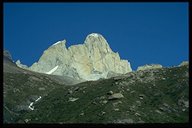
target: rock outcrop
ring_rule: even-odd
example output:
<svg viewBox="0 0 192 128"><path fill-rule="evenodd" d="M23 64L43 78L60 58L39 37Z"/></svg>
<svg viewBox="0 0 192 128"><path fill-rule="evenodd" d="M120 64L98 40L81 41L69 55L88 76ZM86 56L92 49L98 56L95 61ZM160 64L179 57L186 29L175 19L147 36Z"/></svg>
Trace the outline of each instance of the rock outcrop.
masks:
<svg viewBox="0 0 192 128"><path fill-rule="evenodd" d="M12 57L9 51L8 50L4 50L3 52L4 58L8 59L12 61Z"/></svg>
<svg viewBox="0 0 192 128"><path fill-rule="evenodd" d="M20 60L17 60L16 63L17 66L21 68L25 69L29 68L25 65L21 64Z"/></svg>
<svg viewBox="0 0 192 128"><path fill-rule="evenodd" d="M84 44L80 44L71 46L68 48L66 48L66 40L60 41L59 41L51 46L46 50L45 50L43 54L40 58L38 62L34 63L29 69L30 70L42 73L48 73L53 75L68 76L78 79L91 80L96 80L102 78L107 78L107 76L109 76L109 72L110 76L114 76L111 73L116 74L124 74L132 71L130 64L127 60L121 60L118 53L114 53L109 46L109 45L102 35L96 33L92 33L85 38Z"/></svg>
<svg viewBox="0 0 192 128"><path fill-rule="evenodd" d="M189 65L189 62L187 61L183 61L179 66L179 67L182 66Z"/></svg>
<svg viewBox="0 0 192 128"><path fill-rule="evenodd" d="M137 71L142 70L155 69L162 68L162 65L158 64L153 64L149 65L139 66L137 69Z"/></svg>

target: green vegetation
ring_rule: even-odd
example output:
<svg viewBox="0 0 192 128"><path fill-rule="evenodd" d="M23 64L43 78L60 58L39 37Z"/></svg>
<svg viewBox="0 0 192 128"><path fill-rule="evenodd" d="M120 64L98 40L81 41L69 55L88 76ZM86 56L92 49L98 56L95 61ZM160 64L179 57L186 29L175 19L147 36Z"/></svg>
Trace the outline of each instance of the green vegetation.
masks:
<svg viewBox="0 0 192 128"><path fill-rule="evenodd" d="M4 107L4 123L14 123L12 122L20 123L114 123L126 119L134 123L142 122L149 123L186 123L189 119L189 112L187 104L189 99L189 80L187 75L188 71L188 66L180 66L182 67L156 69L144 71L139 71L130 73L119 79L113 78L86 82L75 85L62 85L55 82L44 76L34 74L34 77L39 78L35 80L31 75L21 74L4 73L4 105L15 113L12 113ZM30 96L42 96L40 101L34 103L34 110L17 111L16 106L25 104L30 105ZM109 100L109 91L116 93L120 93L125 97L115 100ZM79 98L74 101L70 101L69 98Z"/></svg>

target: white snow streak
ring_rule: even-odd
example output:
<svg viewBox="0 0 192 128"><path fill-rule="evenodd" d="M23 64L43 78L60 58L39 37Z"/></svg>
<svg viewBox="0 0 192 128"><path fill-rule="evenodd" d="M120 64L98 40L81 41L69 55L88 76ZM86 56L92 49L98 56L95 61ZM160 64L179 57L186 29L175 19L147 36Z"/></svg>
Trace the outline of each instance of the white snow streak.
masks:
<svg viewBox="0 0 192 128"><path fill-rule="evenodd" d="M31 102L29 106L29 109L34 110L33 102Z"/></svg>
<svg viewBox="0 0 192 128"><path fill-rule="evenodd" d="M34 110L34 108L33 104L34 102L33 103L32 101L28 107L29 109ZM40 100L41 98L41 96L35 100L35 102L36 102Z"/></svg>
<svg viewBox="0 0 192 128"><path fill-rule="evenodd" d="M52 45L56 45L62 42L60 41L57 42Z"/></svg>
<svg viewBox="0 0 192 128"><path fill-rule="evenodd" d="M41 99L41 95L39 98L35 100L35 102L39 101Z"/></svg>
<svg viewBox="0 0 192 128"><path fill-rule="evenodd" d="M58 65L52 69L48 72L45 73L47 74L51 74L55 71L57 70L58 66Z"/></svg>

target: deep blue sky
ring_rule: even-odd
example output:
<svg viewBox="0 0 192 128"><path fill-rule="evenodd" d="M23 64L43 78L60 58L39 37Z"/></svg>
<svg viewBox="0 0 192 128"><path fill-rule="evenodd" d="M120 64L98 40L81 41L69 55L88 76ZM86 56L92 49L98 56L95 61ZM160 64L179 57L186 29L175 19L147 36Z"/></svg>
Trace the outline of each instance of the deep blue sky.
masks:
<svg viewBox="0 0 192 128"><path fill-rule="evenodd" d="M133 69L136 70L137 67L141 65L148 64L157 63L167 67L168 66L178 65L182 60L188 60L189 52L188 15L188 3L151 3L147 2L145 3L4 3L4 13L3 11L4 19L4 30L3 28L4 36L4 48L10 51L14 60L20 59L22 63L31 66L36 60L37 62L44 50L57 41L65 39L67 40L67 47L74 44L83 43L87 35L93 32L100 33L105 37L113 51L119 52L121 58L126 59L130 62Z"/></svg>

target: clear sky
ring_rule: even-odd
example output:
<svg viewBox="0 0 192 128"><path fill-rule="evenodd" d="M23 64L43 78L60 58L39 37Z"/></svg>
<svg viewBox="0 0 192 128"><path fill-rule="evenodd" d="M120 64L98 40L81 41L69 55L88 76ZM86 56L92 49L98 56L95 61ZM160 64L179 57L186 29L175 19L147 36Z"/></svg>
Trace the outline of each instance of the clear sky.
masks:
<svg viewBox="0 0 192 128"><path fill-rule="evenodd" d="M166 67L177 65L183 61L188 60L189 54L189 39L188 7L188 3L157 3L159 2L151 3L149 2L143 3L136 2L138 3L4 3L3 19L4 23L3 33L4 49L9 50L14 61L20 59L22 63L30 66L39 59L43 52L45 50L54 43L60 40L67 39L67 47L76 44L82 44L84 41L87 35L94 32L102 34L107 41L114 52L119 52L121 58L126 59L131 63L131 67L136 70L138 66L149 64L161 64Z"/></svg>

